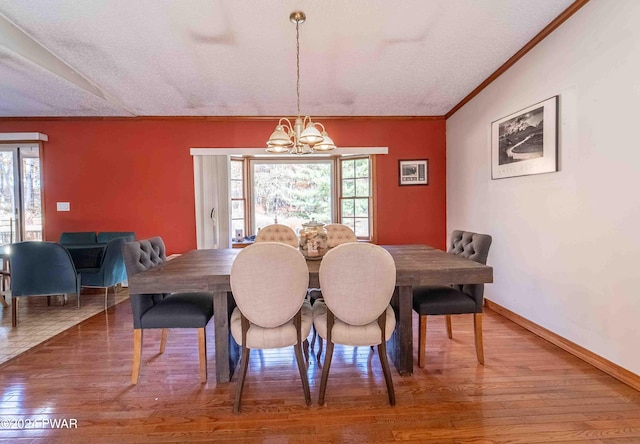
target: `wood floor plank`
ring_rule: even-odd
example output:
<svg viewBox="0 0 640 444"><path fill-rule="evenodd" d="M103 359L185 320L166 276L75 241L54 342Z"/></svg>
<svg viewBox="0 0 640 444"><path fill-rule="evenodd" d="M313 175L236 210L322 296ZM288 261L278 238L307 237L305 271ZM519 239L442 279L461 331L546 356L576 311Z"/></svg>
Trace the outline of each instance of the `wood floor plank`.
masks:
<svg viewBox="0 0 640 444"><path fill-rule="evenodd" d="M391 367L398 405L390 407L378 358L368 347L335 347L324 407L316 405L322 366L312 358L308 369L313 405L306 408L293 349L252 352L240 414L232 414L235 377L230 384L218 385L213 378L215 357L213 328L207 328L209 379L204 385L199 382L197 331L170 330L165 353L159 354L160 332L145 332L139 384L130 384L133 343L132 315L127 301L93 317L0 366L0 419L76 419L77 429L54 429L46 426L34 429L0 428L0 441L46 443L90 442L101 443L177 442L350 443L389 443L393 442L454 444L471 443L574 443L609 444L640 442L640 393L490 311L483 316L485 367L476 363L472 318L453 316L453 340L448 339L444 319L430 318L425 369L416 368L412 376L402 377ZM417 344L417 318L414 314L414 338Z"/></svg>

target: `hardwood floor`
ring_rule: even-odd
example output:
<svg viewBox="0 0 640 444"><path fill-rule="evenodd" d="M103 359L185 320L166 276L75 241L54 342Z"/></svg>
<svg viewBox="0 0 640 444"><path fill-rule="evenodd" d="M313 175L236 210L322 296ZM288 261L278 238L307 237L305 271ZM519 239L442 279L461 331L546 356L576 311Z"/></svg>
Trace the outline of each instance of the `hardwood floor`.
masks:
<svg viewBox="0 0 640 444"><path fill-rule="evenodd" d="M429 318L427 360L425 369L416 368L412 377L400 377L392 366L397 405L390 408L378 359L367 347L351 348L336 346L328 383L325 407L316 405L321 369L313 359L308 369L313 405L306 408L292 348L252 353L242 403L242 413L232 414L236 375L230 384L217 386L214 380L213 324L208 327L207 338L210 381L199 384L197 331L170 330L165 355L158 355L160 332L145 332L144 352L139 384L131 386L132 333L130 305L126 301L83 322L0 367L0 440L7 442L174 442L371 443L403 441L425 443L532 443L539 442L640 443L640 393L488 310L484 318L485 367L477 364L474 348L472 316L453 317L453 340L447 339L444 318ZM68 429L51 428L54 419L67 421ZM23 423L36 428L15 428ZM417 342L417 316L414 337Z"/></svg>

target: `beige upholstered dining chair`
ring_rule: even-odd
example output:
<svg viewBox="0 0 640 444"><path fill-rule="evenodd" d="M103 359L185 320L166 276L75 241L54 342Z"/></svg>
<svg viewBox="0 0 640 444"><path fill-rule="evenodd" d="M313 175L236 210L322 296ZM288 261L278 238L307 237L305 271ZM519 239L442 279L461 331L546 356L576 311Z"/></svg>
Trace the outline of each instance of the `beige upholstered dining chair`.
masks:
<svg viewBox="0 0 640 444"><path fill-rule="evenodd" d="M317 300L313 307L313 320L315 329L321 337L327 340L327 347L320 385L319 404L323 405L332 356L335 343L352 346L378 346L378 352L386 383L390 404L395 406L395 395L386 350L386 341L389 340L395 328L396 320L390 301L394 291L396 279L396 270L393 258L387 251L377 245L366 243L346 243L331 249L323 258L319 271L319 278L324 300Z"/></svg>
<svg viewBox="0 0 640 444"><path fill-rule="evenodd" d="M269 349L293 346L302 383L306 404L311 404L309 384L307 376L307 368L303 355L302 346L310 332L312 321L311 305L305 300L309 279L308 269L305 259L297 248L277 242L261 242L244 248L237 256L232 265L230 283L233 295L237 305L231 316L230 324L231 334L242 349L241 366L239 373L233 410L239 412L242 395L251 349Z"/></svg>
<svg viewBox="0 0 640 444"><path fill-rule="evenodd" d="M298 248L299 244L298 238L294 230L286 225L278 224L272 224L262 228L256 236L255 241L256 243L263 242L277 242L286 244Z"/></svg>
<svg viewBox="0 0 640 444"><path fill-rule="evenodd" d="M357 237L354 231L349 227L347 225L335 223L326 225L325 228L327 231L327 240L328 248L332 248L338 245L345 243L353 242L357 242Z"/></svg>
<svg viewBox="0 0 640 444"><path fill-rule="evenodd" d="M359 241L354 231L349 227L347 225L335 223L326 225L325 228L327 231L327 245L329 249L333 248L340 244ZM310 288L308 292L308 297L312 305L318 299L322 298L322 291L318 288ZM319 345L319 349L317 354L317 358L319 361L323 348L322 338L320 337L318 341ZM311 344L311 350L314 350L317 335L314 328Z"/></svg>

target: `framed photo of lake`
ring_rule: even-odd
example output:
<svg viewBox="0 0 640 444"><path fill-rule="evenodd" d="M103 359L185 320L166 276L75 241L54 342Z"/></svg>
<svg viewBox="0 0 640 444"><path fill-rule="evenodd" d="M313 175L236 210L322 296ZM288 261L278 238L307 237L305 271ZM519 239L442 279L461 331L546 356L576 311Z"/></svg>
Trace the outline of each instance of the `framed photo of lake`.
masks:
<svg viewBox="0 0 640 444"><path fill-rule="evenodd" d="M553 172L557 172L557 150L558 96L554 96L542 102L538 103L493 122L491 128L492 179L496 179Z"/></svg>
<svg viewBox="0 0 640 444"><path fill-rule="evenodd" d="M399 186L410 185L428 185L428 159L422 159L420 160L399 160Z"/></svg>

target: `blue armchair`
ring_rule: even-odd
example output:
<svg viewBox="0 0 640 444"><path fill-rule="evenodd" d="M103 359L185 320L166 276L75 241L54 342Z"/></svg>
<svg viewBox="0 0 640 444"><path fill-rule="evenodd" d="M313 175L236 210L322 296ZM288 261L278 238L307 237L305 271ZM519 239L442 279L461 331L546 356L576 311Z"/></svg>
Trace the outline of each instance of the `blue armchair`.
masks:
<svg viewBox="0 0 640 444"><path fill-rule="evenodd" d="M26 296L46 296L75 293L77 297L77 304L80 305L80 280L69 252L62 245L52 242L26 241L11 245L11 255L12 327L17 327L17 316L18 298Z"/></svg>
<svg viewBox="0 0 640 444"><path fill-rule="evenodd" d="M105 292L105 310L107 309L108 293L109 288L127 280L127 276L122 251L122 247L127 240L125 237L116 237L108 242L105 249L102 260L98 268L79 268L78 271L80 275L81 287L96 288L104 288Z"/></svg>

